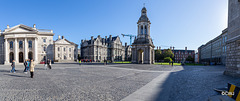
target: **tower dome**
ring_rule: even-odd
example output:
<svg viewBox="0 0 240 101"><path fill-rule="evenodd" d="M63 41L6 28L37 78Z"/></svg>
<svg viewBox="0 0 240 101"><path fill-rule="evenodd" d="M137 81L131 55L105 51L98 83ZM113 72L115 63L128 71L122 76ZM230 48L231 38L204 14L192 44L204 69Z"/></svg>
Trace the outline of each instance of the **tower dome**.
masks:
<svg viewBox="0 0 240 101"><path fill-rule="evenodd" d="M141 11L141 16L138 21L138 23L141 22L150 22L150 21L147 16L147 11L145 7L143 7Z"/></svg>

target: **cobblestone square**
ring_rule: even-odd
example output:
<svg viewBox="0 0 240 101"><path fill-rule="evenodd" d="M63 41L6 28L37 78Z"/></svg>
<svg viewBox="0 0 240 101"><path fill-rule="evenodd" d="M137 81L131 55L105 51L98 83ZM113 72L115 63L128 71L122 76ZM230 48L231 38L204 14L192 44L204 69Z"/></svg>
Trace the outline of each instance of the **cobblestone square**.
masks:
<svg viewBox="0 0 240 101"><path fill-rule="evenodd" d="M0 100L3 101L16 100L20 101L24 100L57 100L102 101L118 101L127 98L136 99L130 96L133 95L137 92L140 92L139 88L140 89L147 85L155 79L163 77L167 73L166 79L161 83L157 85L156 94L150 97L148 100L153 101L168 101L182 100L182 101L194 99L199 99L199 101L207 100L210 97L216 95L216 92L213 91L213 88L225 87L228 82L234 82L239 84L239 79L237 80L234 78L222 75L223 70L224 72L224 67L218 66L178 66L170 67L172 66L152 65L124 64L111 64L106 66L100 64L80 65L73 63L61 63L51 65L54 68L51 70L44 70L42 65L37 65L35 69L35 73L34 78L30 78L30 74L23 74L23 65L16 65L16 73L9 73L11 66L0 65ZM140 98L144 96L139 96Z"/></svg>

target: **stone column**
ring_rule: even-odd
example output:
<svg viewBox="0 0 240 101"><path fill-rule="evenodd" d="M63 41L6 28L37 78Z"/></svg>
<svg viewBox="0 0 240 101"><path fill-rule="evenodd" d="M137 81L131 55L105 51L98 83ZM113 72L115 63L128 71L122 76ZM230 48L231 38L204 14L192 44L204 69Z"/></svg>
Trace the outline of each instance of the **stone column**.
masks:
<svg viewBox="0 0 240 101"><path fill-rule="evenodd" d="M16 55L14 57L15 63L19 63L18 58L18 54L19 54L17 50L18 49L17 46L18 42L17 44L17 38L15 38L15 42L14 47L15 45L15 51L14 55Z"/></svg>
<svg viewBox="0 0 240 101"><path fill-rule="evenodd" d="M24 41L24 54L25 60L28 59L27 44L27 38L25 38Z"/></svg>
<svg viewBox="0 0 240 101"><path fill-rule="evenodd" d="M40 63L38 61L38 40L39 39L35 38L34 43L35 44L34 47L34 52L35 50L34 55L34 60L36 63Z"/></svg>
<svg viewBox="0 0 240 101"><path fill-rule="evenodd" d="M4 46L5 50L5 63L4 64L10 63L9 62L9 58L8 60L9 55L8 48L8 42L6 37L5 42L5 48Z"/></svg>

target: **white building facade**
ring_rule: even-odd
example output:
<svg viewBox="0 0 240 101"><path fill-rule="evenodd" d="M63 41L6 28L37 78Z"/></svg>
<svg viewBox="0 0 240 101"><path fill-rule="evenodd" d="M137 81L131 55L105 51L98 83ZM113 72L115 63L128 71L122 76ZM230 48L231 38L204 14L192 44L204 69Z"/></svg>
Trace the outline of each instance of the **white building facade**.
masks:
<svg viewBox="0 0 240 101"><path fill-rule="evenodd" d="M76 61L78 58L78 45L74 43L69 41L62 36L62 37L61 39L60 35L56 41L54 41L54 61L57 62L72 61Z"/></svg>
<svg viewBox="0 0 240 101"><path fill-rule="evenodd" d="M1 36L0 40L1 44L0 48L3 53L3 54L0 55L5 58L3 59L1 59L0 62L6 64L10 64L14 59L16 63L23 63L25 59L35 59L33 60L37 63L40 63L40 61L43 61L47 58L52 60L53 58L53 36L54 34L52 30L50 30L36 29L36 27L35 23L33 27L26 26L21 24L10 28L9 25L2 33L1 31Z"/></svg>

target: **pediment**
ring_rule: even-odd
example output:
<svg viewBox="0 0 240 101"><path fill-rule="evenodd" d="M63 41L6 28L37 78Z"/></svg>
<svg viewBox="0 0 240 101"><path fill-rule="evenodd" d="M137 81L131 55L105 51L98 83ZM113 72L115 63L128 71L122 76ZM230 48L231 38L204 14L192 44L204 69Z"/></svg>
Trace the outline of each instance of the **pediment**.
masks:
<svg viewBox="0 0 240 101"><path fill-rule="evenodd" d="M23 32L36 32L36 30L31 27L30 27L23 25L20 24L20 25L15 26L11 28L5 30L5 32L10 33Z"/></svg>
<svg viewBox="0 0 240 101"><path fill-rule="evenodd" d="M64 39L60 39L62 40L58 40L54 43L57 44L69 44L70 46L71 43Z"/></svg>

